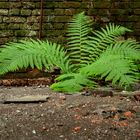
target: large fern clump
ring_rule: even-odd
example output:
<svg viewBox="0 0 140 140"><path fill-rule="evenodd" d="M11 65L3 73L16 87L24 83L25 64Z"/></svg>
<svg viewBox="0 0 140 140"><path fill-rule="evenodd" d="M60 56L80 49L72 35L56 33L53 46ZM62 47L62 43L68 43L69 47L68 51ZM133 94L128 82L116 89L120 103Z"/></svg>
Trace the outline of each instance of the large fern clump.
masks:
<svg viewBox="0 0 140 140"><path fill-rule="evenodd" d="M140 44L136 41L131 39L121 40L117 39L121 36L125 34L125 32L129 32L132 31L122 26L116 25L111 23L107 25L99 31L92 31L92 23L91 19L82 12L82 13L75 15L68 25L67 37L68 43L65 48L58 44L47 41L33 40L25 41L21 41L17 43L9 43L3 46L0 50L0 74L4 74L10 71L15 71L20 69L30 67L32 68L37 67L40 71L44 67L47 69L51 69L56 66L60 68L62 72L60 76L56 78L56 83L52 84L51 87L53 90L72 93L83 90L85 88L94 88L99 85L93 80L99 78L112 82L113 85L117 84L118 85L124 87L130 86L139 80L140 76L139 72L140 68L139 66L140 56Z"/></svg>
<svg viewBox="0 0 140 140"><path fill-rule="evenodd" d="M74 73L70 78L69 74L62 75L56 79L59 82L52 84L51 88L57 91L64 91L68 92L72 90L79 91L86 87L93 88L97 86L97 83L94 82L94 78L99 77L103 78L107 81L112 81L112 84L116 84L120 86L126 87L131 85L138 81L139 77L139 72L137 63L140 59L140 44L134 40L129 39L125 40L119 40L117 39L126 33L132 31L122 26L116 25L111 23L104 28L99 31L91 31L91 19L83 13L77 14L79 15L74 16L73 20L69 23L68 34L68 44L67 48L70 61L71 61L74 68ZM77 87L76 89L73 87ZM83 81L82 77L83 75Z"/></svg>

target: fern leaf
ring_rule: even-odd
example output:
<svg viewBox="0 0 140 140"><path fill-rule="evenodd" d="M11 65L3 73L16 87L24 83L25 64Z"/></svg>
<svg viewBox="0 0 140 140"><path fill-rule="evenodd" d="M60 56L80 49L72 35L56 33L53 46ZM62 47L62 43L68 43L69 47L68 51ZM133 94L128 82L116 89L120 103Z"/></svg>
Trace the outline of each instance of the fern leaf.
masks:
<svg viewBox="0 0 140 140"><path fill-rule="evenodd" d="M57 79L56 77L57 83L55 83L51 85L51 89L55 90L56 91L67 92L71 93L71 94L75 92L80 91L84 88L87 87L93 88L96 87L97 84L84 75L83 75L80 73L72 73L68 74L64 74L60 76Z"/></svg>
<svg viewBox="0 0 140 140"><path fill-rule="evenodd" d="M99 75L103 78L104 76L106 80L109 81L111 80L113 84L115 84L119 83L120 86L128 86L136 82L137 80L138 71L137 67L134 62L133 59L130 59L129 55L131 55L132 52L131 53L130 51L128 55L128 50L127 49L125 53L124 44L121 44L121 46L118 42L119 46L119 48L120 48L124 51L121 53L120 54L120 49L119 52L117 46L116 47L112 47L112 45L104 52L101 55L97 60L90 65L86 66L86 67L81 69L80 71L85 75L90 76L94 76ZM134 48L133 53L133 54L138 55ZM127 56L125 55L123 54L127 54ZM118 44L114 44L116 45ZM132 51L132 48L131 50Z"/></svg>
<svg viewBox="0 0 140 140"><path fill-rule="evenodd" d="M113 54L118 54L133 60L140 60L140 44L134 40L130 39L127 40L119 41L117 41L114 45L110 45L109 49L108 47L108 51L109 51Z"/></svg>
<svg viewBox="0 0 140 140"><path fill-rule="evenodd" d="M93 63L94 60L95 62L95 60L110 44L114 44L116 43L115 38L124 34L125 32L130 31L132 31L122 26L115 25L110 23L111 24L107 25L105 29L101 28L101 31L94 31L93 34L95 36L90 36L89 39L90 39L88 43L88 44L90 47L89 51L90 55L89 55Z"/></svg>
<svg viewBox="0 0 140 140"><path fill-rule="evenodd" d="M54 43L50 43L47 41L42 41L36 40L38 41L32 40L28 40L30 41L22 41L18 43L10 43L5 45L4 48L1 49L0 56L0 74L2 74L6 73L10 71L15 71L19 69L26 68L30 66L32 68L37 67L40 71L44 65L47 69L51 67L57 66L61 68L64 73L71 71L70 68L70 63L68 59L68 55L67 57L66 54L64 50L61 46Z"/></svg>
<svg viewBox="0 0 140 140"><path fill-rule="evenodd" d="M68 51L70 58L71 62L75 65L76 69L80 68L82 64L83 65L85 65L89 62L84 60L86 59L83 59L83 55L84 56L88 58L88 52L86 51L87 47L87 43L86 43L88 39L88 35L91 30L91 21L89 17L87 16L85 16L84 12L81 13L73 17L72 21L69 23L68 34L68 47L66 48Z"/></svg>

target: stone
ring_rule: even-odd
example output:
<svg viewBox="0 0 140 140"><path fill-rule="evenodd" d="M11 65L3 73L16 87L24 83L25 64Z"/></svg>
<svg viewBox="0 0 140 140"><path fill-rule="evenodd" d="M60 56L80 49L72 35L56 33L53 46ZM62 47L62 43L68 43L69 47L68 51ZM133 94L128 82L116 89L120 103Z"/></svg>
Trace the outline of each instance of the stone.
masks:
<svg viewBox="0 0 140 140"><path fill-rule="evenodd" d="M4 100L3 101L4 104L15 103L36 103L43 102L47 102L47 101L50 97L47 95L48 96L44 95L27 95L29 96L17 97L11 98Z"/></svg>

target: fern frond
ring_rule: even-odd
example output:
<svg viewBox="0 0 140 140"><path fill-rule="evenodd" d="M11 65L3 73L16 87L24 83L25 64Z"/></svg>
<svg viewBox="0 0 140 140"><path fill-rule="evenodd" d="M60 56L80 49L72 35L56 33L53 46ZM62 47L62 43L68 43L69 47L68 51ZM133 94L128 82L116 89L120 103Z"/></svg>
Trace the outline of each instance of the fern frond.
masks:
<svg viewBox="0 0 140 140"><path fill-rule="evenodd" d="M109 50L111 54L117 54L123 56L125 57L123 58L127 58L137 61L135 60L140 60L140 44L134 40L130 39L126 40L120 41L118 41L113 45L114 44L110 45L107 49L109 53Z"/></svg>
<svg viewBox="0 0 140 140"><path fill-rule="evenodd" d="M132 55L131 54L129 51L130 55L127 54L129 52L123 52L123 54L126 54L128 55L127 56L123 55L122 56L122 51L120 52L117 47L112 47L112 44L106 51L102 53L100 57L94 62L90 65L86 66L86 67L81 69L81 73L85 74L83 75L94 76L99 75L103 78L104 76L107 81L112 81L113 84L115 84L119 83L120 86L128 86L136 82L138 77L137 78L138 72L138 71L137 67L132 59L131 60L128 56ZM122 48L123 51L125 51L125 49L123 50L124 45L123 43ZM121 47L120 45L119 47Z"/></svg>
<svg viewBox="0 0 140 140"><path fill-rule="evenodd" d="M91 60L91 62L95 61L104 50L111 44L115 44L116 42L115 38L122 35L126 32L129 31L129 32L132 31L122 26L116 25L110 23L108 26L107 24L105 29L103 28L101 28L101 31L93 31L93 35L95 36L90 36L89 39L90 39L88 43L90 47L89 52Z"/></svg>
<svg viewBox="0 0 140 140"><path fill-rule="evenodd" d="M89 56L88 58L87 47L88 35L91 30L91 21L89 17L87 16L85 16L84 12L81 13L73 17L72 21L69 23L68 30L68 44L67 48L66 48L69 54L71 62L75 65L76 68L79 68L84 65L88 64L89 60L88 61Z"/></svg>
<svg viewBox="0 0 140 140"><path fill-rule="evenodd" d="M79 91L81 91L83 88L88 87L92 88L96 87L97 84L93 81L88 78L87 76L83 75L80 73L69 73L71 74L66 74L60 75L57 79L56 77L57 83L55 83L51 85L51 89L55 90L56 91L66 92L73 93Z"/></svg>
<svg viewBox="0 0 140 140"><path fill-rule="evenodd" d="M69 72L70 70L70 63L63 48L55 43L51 43L47 41L42 41L36 40L38 41L32 40L28 40L30 41L21 41L18 43L9 43L4 46L5 47L1 49L0 56L0 74L2 74L6 73L10 71L15 71L19 69L26 68L30 66L32 68L37 67L41 71L44 65L46 68L47 69L57 66L61 68L63 72Z"/></svg>

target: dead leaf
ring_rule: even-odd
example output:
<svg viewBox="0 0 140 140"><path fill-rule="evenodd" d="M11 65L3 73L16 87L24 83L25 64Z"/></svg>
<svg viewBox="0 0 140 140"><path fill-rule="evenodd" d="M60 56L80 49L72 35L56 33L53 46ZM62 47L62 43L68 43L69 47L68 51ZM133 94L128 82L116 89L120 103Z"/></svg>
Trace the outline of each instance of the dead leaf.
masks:
<svg viewBox="0 0 140 140"><path fill-rule="evenodd" d="M81 127L79 126L76 127L72 130L75 132L79 132L81 129Z"/></svg>
<svg viewBox="0 0 140 140"><path fill-rule="evenodd" d="M130 111L128 111L124 113L124 116L128 118L132 118L133 117L133 113Z"/></svg>
<svg viewBox="0 0 140 140"><path fill-rule="evenodd" d="M122 121L118 122L113 122L113 125L115 125L123 127L128 126L128 122L126 121Z"/></svg>
<svg viewBox="0 0 140 140"><path fill-rule="evenodd" d="M62 95L59 97L61 100L66 100L66 96Z"/></svg>
<svg viewBox="0 0 140 140"><path fill-rule="evenodd" d="M116 114L112 117L117 120L119 119L119 115L117 114Z"/></svg>
<svg viewBox="0 0 140 140"><path fill-rule="evenodd" d="M136 132L138 133L136 133L139 138L140 136L140 130L138 131Z"/></svg>
<svg viewBox="0 0 140 140"><path fill-rule="evenodd" d="M80 115L76 115L73 117L77 120L81 119L81 116Z"/></svg>

